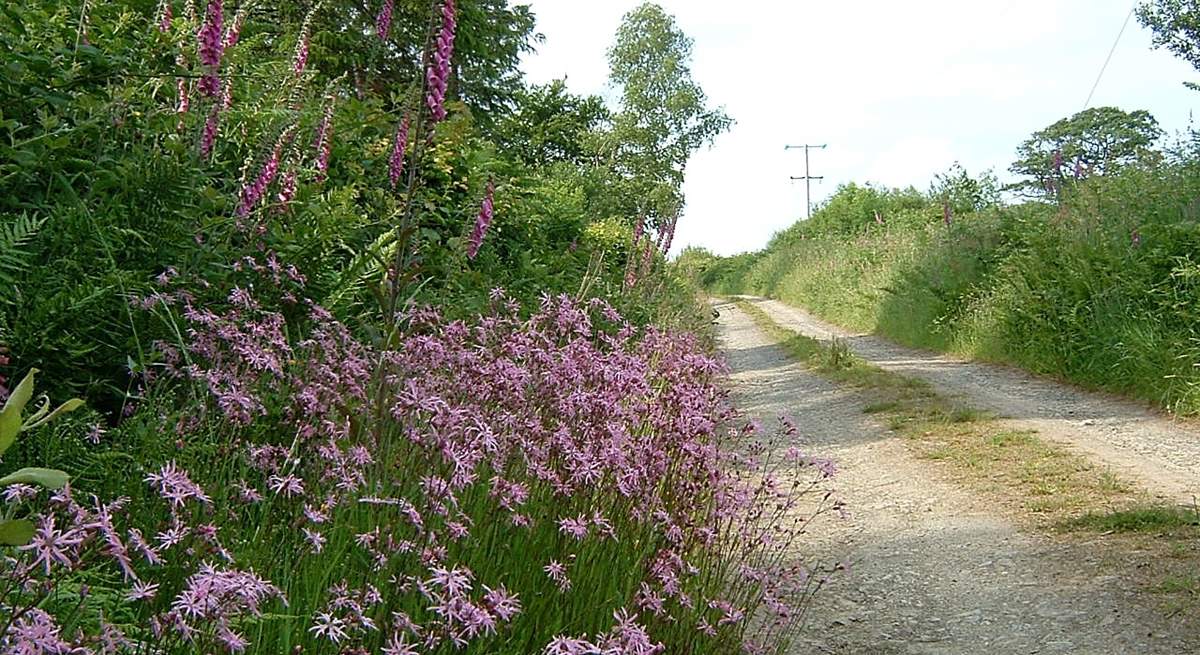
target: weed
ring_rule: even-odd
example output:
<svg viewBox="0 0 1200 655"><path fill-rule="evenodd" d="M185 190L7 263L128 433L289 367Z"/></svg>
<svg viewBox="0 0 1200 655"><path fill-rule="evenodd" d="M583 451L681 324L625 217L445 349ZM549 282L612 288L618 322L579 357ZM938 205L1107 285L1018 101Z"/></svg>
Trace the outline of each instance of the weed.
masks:
<svg viewBox="0 0 1200 655"><path fill-rule="evenodd" d="M901 407L901 403L899 401L891 400L889 401L878 401L867 404L863 409L864 413L873 414L891 412L895 411Z"/></svg>
<svg viewBox="0 0 1200 655"><path fill-rule="evenodd" d="M1176 574L1164 578L1157 586L1157 590L1161 593L1170 594L1185 593L1190 595L1194 595L1200 592L1200 576L1183 574Z"/></svg>
<svg viewBox="0 0 1200 655"><path fill-rule="evenodd" d="M1100 513L1091 512L1071 522L1071 527L1096 531L1160 533L1166 531L1193 530L1200 535L1200 530L1193 529L1200 527L1200 515L1192 508L1157 505L1151 505Z"/></svg>
<svg viewBox="0 0 1200 655"><path fill-rule="evenodd" d="M845 340L837 337L831 339L826 348L824 366L826 369L835 371L848 369L854 366L857 360L852 354Z"/></svg>
<svg viewBox="0 0 1200 655"><path fill-rule="evenodd" d="M992 417L991 413L984 410L968 407L957 407L950 412L949 420L954 423L971 423L986 420Z"/></svg>

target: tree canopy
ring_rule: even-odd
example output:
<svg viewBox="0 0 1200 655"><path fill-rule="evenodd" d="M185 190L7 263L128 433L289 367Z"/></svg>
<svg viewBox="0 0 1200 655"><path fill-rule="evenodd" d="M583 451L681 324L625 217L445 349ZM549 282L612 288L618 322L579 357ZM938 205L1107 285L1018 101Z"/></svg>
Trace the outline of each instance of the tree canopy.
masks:
<svg viewBox="0 0 1200 655"><path fill-rule="evenodd" d="M603 147L626 197L634 201L633 212L660 225L682 209L681 189L686 165L692 154L731 126L732 122L722 109L707 107L707 96L692 77L690 66L693 42L657 4L645 3L625 15L608 55L611 83L620 92L621 106Z"/></svg>
<svg viewBox="0 0 1200 655"><path fill-rule="evenodd" d="M1034 195L1055 194L1065 180L1094 175L1104 175L1131 164L1153 160L1158 154L1153 145L1164 134L1155 118L1146 110L1124 111L1115 107L1099 107L1087 109L1036 132L1017 148L1018 159L1009 170L1027 179L1011 187Z"/></svg>
<svg viewBox="0 0 1200 655"><path fill-rule="evenodd" d="M1137 15L1140 23L1154 32L1154 47L1163 47L1200 70L1200 5L1194 0L1154 0L1141 4L1137 9ZM1191 87L1198 88L1196 84L1188 83Z"/></svg>
<svg viewBox="0 0 1200 655"><path fill-rule="evenodd" d="M592 134L601 129L610 118L610 113L599 96L578 96L568 92L564 80L555 80L547 84L530 87L517 94L515 109L497 125L496 138L499 146L515 155L524 163L531 166L542 167L559 162L581 164L592 156Z"/></svg>
<svg viewBox="0 0 1200 655"><path fill-rule="evenodd" d="M947 171L935 175L928 194L931 199L939 200L949 206L955 214L980 211L986 208L998 206L1001 200L1000 184L991 171L986 171L977 178L971 176L960 163L956 162Z"/></svg>

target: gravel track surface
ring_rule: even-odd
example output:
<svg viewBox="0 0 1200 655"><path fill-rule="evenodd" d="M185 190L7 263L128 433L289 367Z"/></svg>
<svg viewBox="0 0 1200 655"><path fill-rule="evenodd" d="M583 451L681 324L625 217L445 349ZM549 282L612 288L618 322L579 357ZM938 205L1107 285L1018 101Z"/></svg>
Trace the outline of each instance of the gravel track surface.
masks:
<svg viewBox="0 0 1200 655"><path fill-rule="evenodd" d="M931 463L916 459L899 437L862 412L869 398L821 379L794 362L736 306L720 303L719 335L730 366L735 398L742 410L768 424L781 414L793 417L800 429L802 449L837 460L836 491L851 511L848 518L824 515L812 529L809 556L825 561L850 560L851 571L839 574L817 595L804 636L792 653L964 655L975 654L1159 654L1200 653L1200 641L1177 620L1169 620L1129 578L1138 568L1137 554L1128 555L1120 568L1105 563L1104 544L1051 538L1022 531L979 498L942 476Z"/></svg>
<svg viewBox="0 0 1200 655"><path fill-rule="evenodd" d="M1015 368L974 362L899 346L876 336L853 333L821 321L801 310L770 299L743 297L765 311L780 326L823 341L836 337L843 340L854 354L882 368L929 382L939 394L1000 415L1011 428L1036 430L1040 436L1067 445L1159 497L1188 506L1200 495L1200 431L1136 403L1040 378Z"/></svg>

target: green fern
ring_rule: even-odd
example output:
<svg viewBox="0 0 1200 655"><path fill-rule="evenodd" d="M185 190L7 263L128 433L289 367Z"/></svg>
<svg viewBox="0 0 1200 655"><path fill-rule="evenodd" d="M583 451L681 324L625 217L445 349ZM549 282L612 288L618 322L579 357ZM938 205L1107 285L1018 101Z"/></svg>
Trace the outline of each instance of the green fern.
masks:
<svg viewBox="0 0 1200 655"><path fill-rule="evenodd" d="M0 304L10 304L15 301L17 292L16 282L29 268L32 252L29 246L44 222L45 218L33 218L25 214L18 216L9 216L0 221Z"/></svg>
<svg viewBox="0 0 1200 655"><path fill-rule="evenodd" d="M323 304L331 310L340 310L345 308L345 304L362 291L368 279L381 275L394 255L399 228L393 228L386 231L355 256L348 266L342 271Z"/></svg>

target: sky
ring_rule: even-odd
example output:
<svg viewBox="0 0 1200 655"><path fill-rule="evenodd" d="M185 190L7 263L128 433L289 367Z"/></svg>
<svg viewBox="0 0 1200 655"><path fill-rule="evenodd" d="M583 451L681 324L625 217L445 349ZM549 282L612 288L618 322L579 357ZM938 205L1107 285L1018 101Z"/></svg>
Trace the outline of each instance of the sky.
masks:
<svg viewBox="0 0 1200 655"><path fill-rule="evenodd" d="M679 225L674 250L694 244L723 255L761 249L773 234L805 216L805 184L788 178L805 174L803 150L784 150L786 144L828 144L828 149L811 151L811 175L825 177L811 185L814 205L848 181L927 189L934 176L959 161L972 175L991 168L1004 181L1018 144L1032 133L1082 109L1132 5L1132 0L921 0L761 1L659 0L694 43L692 74L714 105L723 106L737 124L689 162L684 189L687 205ZM523 0L532 6L545 41L521 63L529 81L540 83L564 77L574 93L613 96L608 88L606 55L622 16L640 3L636 0ZM1151 32L1131 18L1089 105L1149 110L1169 133L1186 129L1200 95L1181 84L1200 75L1167 51L1151 49Z"/></svg>

